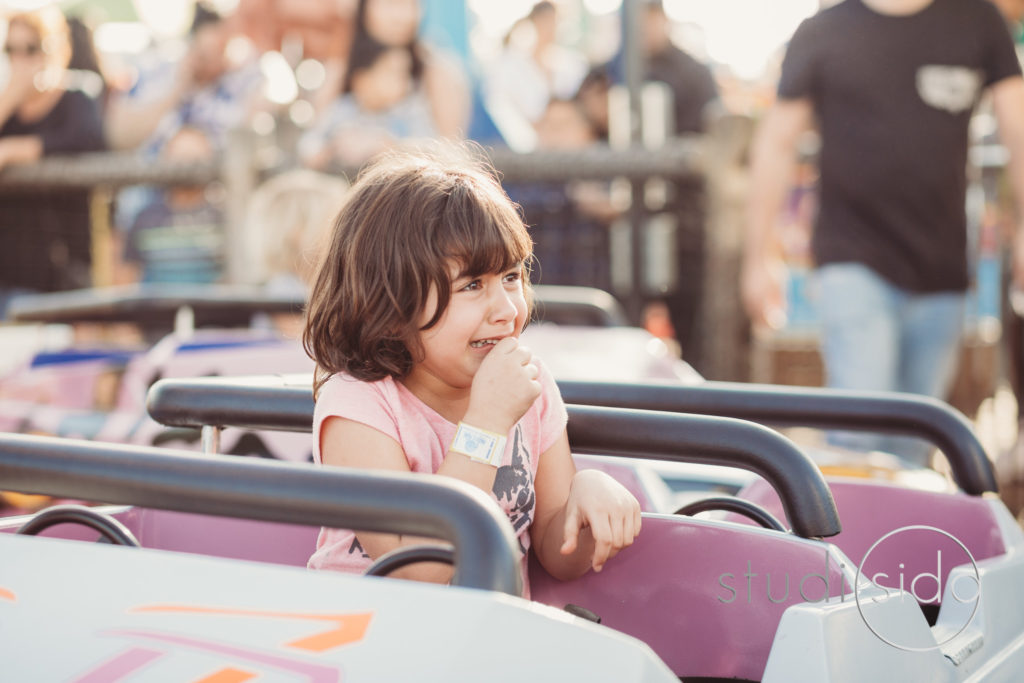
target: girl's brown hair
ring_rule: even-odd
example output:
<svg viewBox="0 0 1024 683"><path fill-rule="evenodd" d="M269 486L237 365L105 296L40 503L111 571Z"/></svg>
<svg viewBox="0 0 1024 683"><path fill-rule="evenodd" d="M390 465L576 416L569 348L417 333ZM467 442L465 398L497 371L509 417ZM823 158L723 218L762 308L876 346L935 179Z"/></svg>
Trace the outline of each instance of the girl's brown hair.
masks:
<svg viewBox="0 0 1024 683"><path fill-rule="evenodd" d="M316 361L315 393L331 375L342 372L363 381L405 377L422 355L419 334L439 322L451 298L451 264L470 277L505 271L524 261L524 287L530 304L528 269L533 246L519 212L499 184L492 168L466 145L447 145L429 150L390 152L367 168L353 186L333 225L329 244L317 271L308 308L303 343L307 354ZM437 308L425 325L419 325L432 286L437 292Z"/></svg>

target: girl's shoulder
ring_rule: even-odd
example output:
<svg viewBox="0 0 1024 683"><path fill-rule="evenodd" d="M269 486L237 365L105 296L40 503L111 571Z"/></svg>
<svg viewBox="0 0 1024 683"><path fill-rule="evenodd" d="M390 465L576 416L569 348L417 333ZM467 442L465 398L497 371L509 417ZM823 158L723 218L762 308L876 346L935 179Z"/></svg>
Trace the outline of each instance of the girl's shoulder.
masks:
<svg viewBox="0 0 1024 683"><path fill-rule="evenodd" d="M316 398L314 410L314 431L318 432L323 422L330 417L339 417L364 423L391 434L395 431L394 426L401 421L402 407L395 386L394 380L387 378L376 381L365 381L356 379L346 374L339 373L330 377L321 388Z"/></svg>
<svg viewBox="0 0 1024 683"><path fill-rule="evenodd" d="M349 417L384 413L394 421L400 422L425 416L432 417L432 412L430 408L392 377L371 381L360 380L343 373L339 373L330 377L321 388L316 400L315 412L321 419L331 415Z"/></svg>
<svg viewBox="0 0 1024 683"><path fill-rule="evenodd" d="M390 377L374 381L359 380L345 373L336 373L329 378L321 388L316 400L317 405L368 399L374 398L386 400L397 397L396 381Z"/></svg>

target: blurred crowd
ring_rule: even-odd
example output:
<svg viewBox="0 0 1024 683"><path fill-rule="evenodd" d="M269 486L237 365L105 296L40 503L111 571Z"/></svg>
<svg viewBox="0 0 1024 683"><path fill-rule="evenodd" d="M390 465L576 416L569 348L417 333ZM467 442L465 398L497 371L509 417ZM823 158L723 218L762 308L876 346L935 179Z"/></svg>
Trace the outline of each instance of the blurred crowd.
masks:
<svg viewBox="0 0 1024 683"><path fill-rule="evenodd" d="M519 152L625 146L635 135L627 92L624 13L635 9L635 49L642 57L643 140L651 147L675 137L706 133L722 115L737 113L770 120L787 44L766 60L761 80L741 79L728 61L709 61L696 27L670 18L661 0L638 0L614 10L589 14L587 0L523 1L506 5L470 0L202 0L165 3L132 0L134 27L147 30L142 39L93 11L116 3L61 3L19 11L0 8L5 50L0 63L0 169L49 157L101 151L132 153L147 162L220 163L242 130L264 175L247 203L241 234L222 184L123 187L111 195L75 188L0 191L0 322L11 298L21 293L60 291L105 284L238 282L238 253L243 253L244 280L280 293L304 295L320 238L343 198L353 173L372 157L396 146L440 139L469 139ZM645 234L644 324L658 336L677 341L684 356L699 367L697 327L708 259L703 179L628 186L602 181L529 182L518 177L504 186L522 210L535 245L534 282L596 286L630 299L630 227ZM810 242L822 181L814 154L819 139L813 130L793 142L802 161L792 174L770 173L785 196L763 222L782 231L778 248L788 268L787 288L747 287L759 298L771 292L787 299L789 317L781 325L814 327L820 321L801 284L813 267ZM1024 0L992 0L1021 49ZM991 105L982 100L970 141L998 141ZM984 219L980 231L981 259L995 260L996 240ZM743 201L757 194L755 186L742 185ZM833 8L835 0L819 0L817 8Z"/></svg>
<svg viewBox="0 0 1024 683"><path fill-rule="evenodd" d="M625 88L623 51L594 56L578 41L567 40L563 5L545 0L534 4L483 57L468 55L467 28L456 24L471 10L457 2L461 15L445 16L448 4L414 0L239 0L228 13L198 1L185 36L151 40L147 49L131 53L97 49L89 13L65 17L55 5L5 15L7 75L0 99L0 168L49 156L104 150L131 151L150 161L202 162L220 158L236 129L253 131L272 140L278 168L302 169L298 176L258 189L247 227L247 252L262 250L252 263L251 280L302 289L313 242L303 220L324 222L343 194L342 174L392 146L439 138L467 138L520 151L550 148L575 149L615 140L614 90ZM137 187L117 191L108 236L100 246L90 239L97 211L89 192L64 190L0 195L0 316L11 295L64 290L105 282L216 282L225 280L224 196L215 186ZM509 188L534 232L543 283L609 286L609 227L619 212L606 187L598 183L520 184ZM672 41L673 26L659 2L644 2L641 16L647 80L662 83L663 135L700 133L721 106L711 70ZM297 217L295 200L280 187L303 188L304 209ZM439 40L424 14L426 9L449 35ZM110 267L98 275L94 263L99 248Z"/></svg>
<svg viewBox="0 0 1024 683"><path fill-rule="evenodd" d="M0 321L10 298L20 293L59 291L100 284L151 283L214 283L228 280L228 251L245 250L245 281L302 294L319 237L343 196L350 174L373 156L394 146L438 139L469 139L522 152L629 143L622 10L614 14L613 49L599 49L583 34L605 35L595 18L581 16L583 4L544 0L523 6L525 12L483 43L471 18L484 11L471 2L424 0L239 0L215 5L202 1L178 5L188 9L179 31L150 31L143 49L119 49L110 26L89 13L88 1L67 16L55 5L3 14L5 59L0 60L0 169L46 157L107 150L133 153L151 162L218 162L239 129L257 137L280 177L255 190L245 222L243 244L228 242L225 191L218 183L192 186L131 186L118 190L112 200L78 188L0 192ZM727 68L709 65L685 48L686 27L670 19L660 0L641 0L636 17L643 66L644 138L655 141L704 132L725 111L757 114L771 104L775 74L767 63L764 83L747 86L744 100ZM610 183L567 179L563 183L508 181L505 188L522 209L536 246L535 280L545 284L586 284L622 293L615 279L616 229L627 220L628 199ZM645 211L671 226L664 241L646 247L672 264L671 274L646 284L649 329L679 342L684 352L696 346L694 333L705 263L703 186L697 181L645 189ZM797 201L782 223L798 223L789 252L805 252L813 202ZM1023 2L996 0L1017 35ZM796 189L809 197L817 178L811 173Z"/></svg>

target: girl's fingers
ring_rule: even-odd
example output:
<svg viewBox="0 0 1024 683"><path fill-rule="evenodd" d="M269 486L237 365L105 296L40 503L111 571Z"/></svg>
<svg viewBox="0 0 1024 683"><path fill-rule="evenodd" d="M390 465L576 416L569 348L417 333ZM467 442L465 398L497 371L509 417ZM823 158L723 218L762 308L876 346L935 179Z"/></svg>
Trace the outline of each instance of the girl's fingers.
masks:
<svg viewBox="0 0 1024 683"><path fill-rule="evenodd" d="M576 550L578 541L579 527L578 517L575 508L572 508L566 516L563 532L563 543L561 547L560 552L565 555L569 555Z"/></svg>
<svg viewBox="0 0 1024 683"><path fill-rule="evenodd" d="M625 530L622 517L617 515L609 518L609 528L611 535L612 550L617 550L623 547L626 539Z"/></svg>
<svg viewBox="0 0 1024 683"><path fill-rule="evenodd" d="M623 518L622 523L623 547L632 545L637 531L634 525L634 520L632 514Z"/></svg>
<svg viewBox="0 0 1024 683"><path fill-rule="evenodd" d="M591 520L590 526L595 545L592 561L592 565L595 572L600 572L611 554L613 546L611 539L612 537L612 531L609 520L605 515L595 520Z"/></svg>

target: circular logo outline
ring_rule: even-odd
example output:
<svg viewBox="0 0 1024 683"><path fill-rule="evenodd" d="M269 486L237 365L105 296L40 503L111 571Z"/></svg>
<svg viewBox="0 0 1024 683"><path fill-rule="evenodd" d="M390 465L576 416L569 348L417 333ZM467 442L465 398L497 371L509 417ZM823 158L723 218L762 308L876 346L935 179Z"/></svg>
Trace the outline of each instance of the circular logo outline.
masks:
<svg viewBox="0 0 1024 683"><path fill-rule="evenodd" d="M973 621L980 603L981 589L980 576L975 559L967 547L957 538L947 531L928 525L910 525L892 530L881 537L867 550L858 567L854 582L854 595L858 611L862 620L870 631L881 640L891 646L905 651L920 652L930 651L941 647L961 634ZM970 561L979 590L974 598L975 603L970 615L963 626L955 633L945 640L929 647L912 647L898 644L889 640L874 629L861 608L860 589L860 579L862 575L862 570L870 555L882 542L898 533L912 530L922 530L936 532L954 541L965 553ZM877 587L870 579L867 583Z"/></svg>

